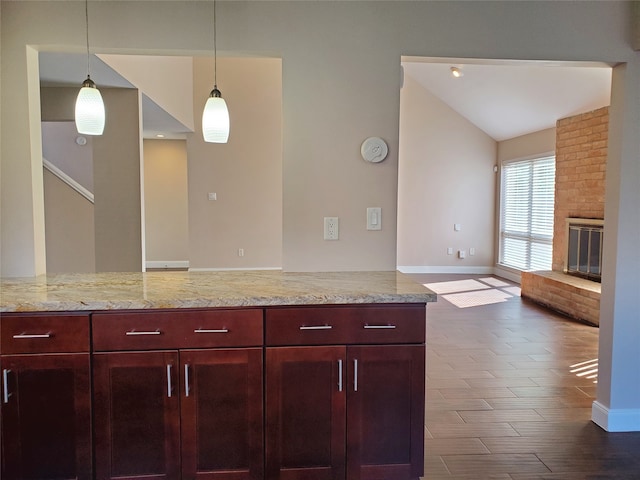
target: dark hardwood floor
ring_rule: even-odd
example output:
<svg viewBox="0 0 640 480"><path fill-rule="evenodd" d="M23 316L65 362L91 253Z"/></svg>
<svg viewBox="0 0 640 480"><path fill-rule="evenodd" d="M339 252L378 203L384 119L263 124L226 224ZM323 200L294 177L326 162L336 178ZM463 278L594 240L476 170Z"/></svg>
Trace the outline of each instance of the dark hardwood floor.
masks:
<svg viewBox="0 0 640 480"><path fill-rule="evenodd" d="M610 479L623 480L640 479L640 433L608 433L590 421L591 406L596 394L596 376L598 347L598 329L569 319L520 298L518 286L505 280L489 276L417 274L411 277L438 292L438 302L427 306L427 364L425 474L426 480L455 479L569 480Z"/></svg>

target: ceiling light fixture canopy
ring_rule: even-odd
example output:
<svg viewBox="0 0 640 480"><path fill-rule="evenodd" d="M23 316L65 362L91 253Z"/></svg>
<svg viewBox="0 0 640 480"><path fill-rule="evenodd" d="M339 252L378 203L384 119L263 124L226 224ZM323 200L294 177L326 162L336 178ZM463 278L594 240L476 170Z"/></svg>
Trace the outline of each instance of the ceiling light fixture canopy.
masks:
<svg viewBox="0 0 640 480"><path fill-rule="evenodd" d="M459 68L455 66L451 66L450 69L452 76L456 78L460 78L464 76L464 75L463 71Z"/></svg>
<svg viewBox="0 0 640 480"><path fill-rule="evenodd" d="M230 127L229 112L225 101L222 97L221 93L217 86L217 59L216 36L216 1L213 1L213 20L214 30L213 35L214 57L214 86L205 105L202 117L202 123L203 137L205 142L214 143L227 143L229 135Z"/></svg>
<svg viewBox="0 0 640 480"><path fill-rule="evenodd" d="M89 135L102 135L104 130L105 122L105 109L102 97L94 82L90 78L89 28L88 11L88 0L85 0L86 39L87 59L87 78L83 83L77 97L75 105L75 122L78 133Z"/></svg>

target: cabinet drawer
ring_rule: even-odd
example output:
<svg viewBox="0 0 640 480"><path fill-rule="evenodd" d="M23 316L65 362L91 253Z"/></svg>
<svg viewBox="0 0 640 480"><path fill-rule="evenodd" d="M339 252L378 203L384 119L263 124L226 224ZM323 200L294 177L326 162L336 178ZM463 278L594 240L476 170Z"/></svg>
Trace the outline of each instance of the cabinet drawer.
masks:
<svg viewBox="0 0 640 480"><path fill-rule="evenodd" d="M85 314L55 315L49 314L45 315L23 314L4 314L0 320L1 354L10 354L50 353L89 352L89 316Z"/></svg>
<svg viewBox="0 0 640 480"><path fill-rule="evenodd" d="M271 346L280 345L363 344L412 343L425 343L425 304L409 304L403 305L324 306L267 308L266 313L266 344Z"/></svg>
<svg viewBox="0 0 640 480"><path fill-rule="evenodd" d="M219 310L139 312L121 313L99 313L92 315L93 335L93 346L96 351L139 350L251 346L261 346L263 339L263 316L262 309L223 309Z"/></svg>

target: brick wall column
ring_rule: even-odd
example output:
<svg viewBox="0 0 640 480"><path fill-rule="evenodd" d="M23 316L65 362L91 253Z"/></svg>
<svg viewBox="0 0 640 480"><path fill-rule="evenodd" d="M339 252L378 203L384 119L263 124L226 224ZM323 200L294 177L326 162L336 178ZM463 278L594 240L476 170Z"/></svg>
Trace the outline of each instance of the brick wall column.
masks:
<svg viewBox="0 0 640 480"><path fill-rule="evenodd" d="M565 254L567 249L566 226L565 219L569 217L600 219L604 219L605 176L608 142L609 107L604 107L593 111L559 120L556 127L556 173L554 219L554 233L552 267L553 271L563 271Z"/></svg>

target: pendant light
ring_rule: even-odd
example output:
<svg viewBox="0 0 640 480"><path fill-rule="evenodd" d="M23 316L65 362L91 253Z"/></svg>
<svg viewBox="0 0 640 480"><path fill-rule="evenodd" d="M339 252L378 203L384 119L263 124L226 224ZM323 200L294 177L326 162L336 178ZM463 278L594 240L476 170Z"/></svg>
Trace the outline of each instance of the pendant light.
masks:
<svg viewBox="0 0 640 480"><path fill-rule="evenodd" d="M102 97L94 82L90 78L89 30L88 7L88 0L85 1L86 38L87 60L87 78L83 83L77 97L75 105L75 118L76 128L79 134L94 135L102 135L104 130L105 120L105 109Z"/></svg>
<svg viewBox="0 0 640 480"><path fill-rule="evenodd" d="M202 117L202 123L203 137L205 142L216 143L227 143L228 140L230 127L229 114L226 103L217 87L217 59L216 36L216 1L213 1L213 22L214 30L213 35L214 57L214 87L205 105Z"/></svg>

